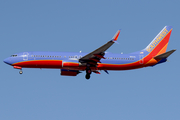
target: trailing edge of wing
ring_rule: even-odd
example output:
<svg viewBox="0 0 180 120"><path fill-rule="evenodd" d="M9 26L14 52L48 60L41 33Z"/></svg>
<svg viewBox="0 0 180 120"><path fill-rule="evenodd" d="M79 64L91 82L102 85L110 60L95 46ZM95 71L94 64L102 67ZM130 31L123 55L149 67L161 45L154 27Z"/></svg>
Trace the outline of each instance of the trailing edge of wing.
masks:
<svg viewBox="0 0 180 120"><path fill-rule="evenodd" d="M175 48L174 50L170 50L170 51L164 53L154 57L154 59L163 59L169 57L172 53L176 51Z"/></svg>

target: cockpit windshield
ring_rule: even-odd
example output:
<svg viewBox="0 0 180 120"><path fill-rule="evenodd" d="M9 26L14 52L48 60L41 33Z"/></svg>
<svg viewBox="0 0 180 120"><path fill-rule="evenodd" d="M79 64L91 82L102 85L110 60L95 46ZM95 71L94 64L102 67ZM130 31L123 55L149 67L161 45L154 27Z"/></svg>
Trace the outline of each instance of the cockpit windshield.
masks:
<svg viewBox="0 0 180 120"><path fill-rule="evenodd" d="M17 55L11 55L11 57L17 57Z"/></svg>

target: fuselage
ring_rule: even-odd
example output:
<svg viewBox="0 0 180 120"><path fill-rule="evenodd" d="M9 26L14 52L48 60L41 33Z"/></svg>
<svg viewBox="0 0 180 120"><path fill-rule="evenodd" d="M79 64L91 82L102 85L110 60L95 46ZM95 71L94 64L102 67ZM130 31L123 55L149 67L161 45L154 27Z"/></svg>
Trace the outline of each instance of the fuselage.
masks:
<svg viewBox="0 0 180 120"><path fill-rule="evenodd" d="M14 54L4 60L4 62L10 65L24 68L44 68L59 69L63 69L78 70L82 71L86 69L86 64L83 64L79 62L79 59L86 55L88 53L80 53L62 52L24 52L20 53ZM147 63L149 61L153 58L151 57L146 57L148 56L146 51L144 50L145 51L141 51L129 54L118 54L106 53L104 57L106 59L101 59L100 63L97 64L96 67L91 67L92 70L126 70L140 68L154 65L158 63L159 62L154 60L153 62Z"/></svg>

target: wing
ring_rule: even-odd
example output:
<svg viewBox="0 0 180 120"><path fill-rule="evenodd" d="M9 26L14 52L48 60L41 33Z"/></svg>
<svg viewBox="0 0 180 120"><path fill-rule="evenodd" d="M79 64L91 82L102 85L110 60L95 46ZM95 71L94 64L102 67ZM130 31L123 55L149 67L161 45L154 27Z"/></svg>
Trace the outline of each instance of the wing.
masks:
<svg viewBox="0 0 180 120"><path fill-rule="evenodd" d="M86 63L92 65L97 65L98 62L101 63L100 61L102 58L105 59L104 57L105 53L106 50L117 41L118 37L120 33L120 30L117 31L117 32L112 39L113 40L111 40L102 46L90 53L84 56L80 59L79 60L80 63Z"/></svg>

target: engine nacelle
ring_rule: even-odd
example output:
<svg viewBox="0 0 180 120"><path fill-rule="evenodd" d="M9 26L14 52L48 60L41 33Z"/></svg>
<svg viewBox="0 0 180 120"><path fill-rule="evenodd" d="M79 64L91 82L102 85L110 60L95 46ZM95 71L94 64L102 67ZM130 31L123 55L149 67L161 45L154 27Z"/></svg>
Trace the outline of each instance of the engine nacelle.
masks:
<svg viewBox="0 0 180 120"><path fill-rule="evenodd" d="M66 76L77 76L78 73L79 75L79 71L73 70L69 70L61 69L61 75Z"/></svg>

